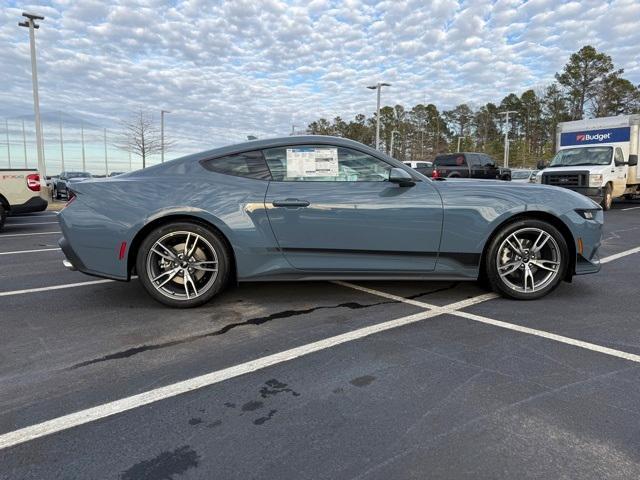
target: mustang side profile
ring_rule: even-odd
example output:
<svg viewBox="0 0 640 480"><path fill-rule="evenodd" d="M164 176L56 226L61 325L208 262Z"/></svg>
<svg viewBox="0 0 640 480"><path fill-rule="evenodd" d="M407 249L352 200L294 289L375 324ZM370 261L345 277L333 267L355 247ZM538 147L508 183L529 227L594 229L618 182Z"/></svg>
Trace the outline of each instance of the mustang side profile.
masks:
<svg viewBox="0 0 640 480"><path fill-rule="evenodd" d="M598 204L571 190L543 185L521 185L495 180L432 180L380 152L351 140L322 136L301 136L254 141L204 152L105 180L89 180L70 186L75 195L59 216L63 237L59 243L66 257L65 266L92 275L126 281L135 273L152 298L172 307L193 307L209 301L231 281L316 280L348 279L353 280L482 280L504 296L519 299L536 299L552 291L563 280L571 281L572 276L599 271L598 251L604 214Z"/></svg>

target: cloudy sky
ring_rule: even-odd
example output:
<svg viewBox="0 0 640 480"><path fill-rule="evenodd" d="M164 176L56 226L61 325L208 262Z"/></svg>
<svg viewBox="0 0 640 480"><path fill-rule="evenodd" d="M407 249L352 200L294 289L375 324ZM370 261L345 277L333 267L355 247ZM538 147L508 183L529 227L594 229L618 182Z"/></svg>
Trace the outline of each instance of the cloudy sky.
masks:
<svg viewBox="0 0 640 480"><path fill-rule="evenodd" d="M140 108L172 111L166 118L167 135L178 142L170 157L243 140L247 135L268 136L289 134L292 124L302 126L319 116L351 118L356 112L371 113L375 107L375 92L364 87L381 80L394 84L383 92L383 103L411 105L427 101L446 109L464 101L473 105L500 100L506 93L545 86L566 62L569 54L588 43L611 55L632 82L640 83L640 0L560 2L556 0L433 0L343 0L236 0L224 2L205 0L164 1L148 0L59 0L30 4L0 0L0 120L8 119L12 161L19 165L24 157L21 120L26 117L28 144L31 136L28 115L33 111L27 30L16 26L24 10L46 16L37 35L41 104L45 121L47 163L59 165L59 134L56 120L61 112L65 129L65 154L68 166L79 166L80 150L76 119L89 123L86 140L90 166L98 174L103 166L102 128L108 128L108 155L119 169L127 169L126 154L114 149L110 140L118 131L118 122ZM0 124L0 167L7 164L4 120ZM35 155L29 144L27 156L31 163Z"/></svg>

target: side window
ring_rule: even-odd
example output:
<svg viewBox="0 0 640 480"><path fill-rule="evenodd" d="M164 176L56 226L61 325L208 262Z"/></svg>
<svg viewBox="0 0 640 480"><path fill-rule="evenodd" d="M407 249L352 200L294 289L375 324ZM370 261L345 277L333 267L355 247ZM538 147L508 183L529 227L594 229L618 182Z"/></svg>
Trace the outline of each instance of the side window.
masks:
<svg viewBox="0 0 640 480"><path fill-rule="evenodd" d="M467 159L469 166L475 167L483 165L482 164L482 160L480 155L476 154L466 154Z"/></svg>
<svg viewBox="0 0 640 480"><path fill-rule="evenodd" d="M215 172L235 176L246 177L261 180L270 180L271 176L261 151L254 151L243 153L203 160L199 163L206 169Z"/></svg>
<svg viewBox="0 0 640 480"><path fill-rule="evenodd" d="M264 155L274 181L343 181L347 182L366 181L388 181L390 165L370 155L352 149L325 145L306 145L281 147L265 150Z"/></svg>
<svg viewBox="0 0 640 480"><path fill-rule="evenodd" d="M625 162L624 155L620 147L616 147L615 152L615 164L616 166L621 165Z"/></svg>
<svg viewBox="0 0 640 480"><path fill-rule="evenodd" d="M479 155L481 163L482 166L489 167L496 167L495 162L492 157L491 157L487 155Z"/></svg>

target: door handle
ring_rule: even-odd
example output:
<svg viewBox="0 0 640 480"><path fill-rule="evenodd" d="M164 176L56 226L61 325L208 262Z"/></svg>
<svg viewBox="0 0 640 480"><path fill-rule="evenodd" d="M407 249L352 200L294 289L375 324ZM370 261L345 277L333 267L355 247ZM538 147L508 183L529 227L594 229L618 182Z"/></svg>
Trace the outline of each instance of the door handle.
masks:
<svg viewBox="0 0 640 480"><path fill-rule="evenodd" d="M296 208L307 207L310 205L310 201L295 199L287 199L283 200L276 200L271 203L275 207Z"/></svg>

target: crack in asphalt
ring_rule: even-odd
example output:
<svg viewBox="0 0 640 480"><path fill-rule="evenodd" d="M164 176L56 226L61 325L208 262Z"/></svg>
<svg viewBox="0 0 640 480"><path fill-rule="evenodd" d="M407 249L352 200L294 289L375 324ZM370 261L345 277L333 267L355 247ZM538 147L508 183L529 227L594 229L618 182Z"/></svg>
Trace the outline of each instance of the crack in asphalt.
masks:
<svg viewBox="0 0 640 480"><path fill-rule="evenodd" d="M231 323L217 330L200 334L160 343L152 344L147 344L108 354L101 357L74 364L66 370L73 370L87 366L103 362L128 358L141 353L193 342L205 338L222 335L233 329L244 326L253 325L257 326L274 320L309 314L319 310L346 308L354 310L373 307L388 304L396 304L401 302L393 300L389 300L367 304L363 304L355 302L346 302L335 305L311 307L306 309L280 311L266 316L258 317L239 322ZM458 285L457 282L450 285L405 297L408 299L414 299L452 289Z"/></svg>

